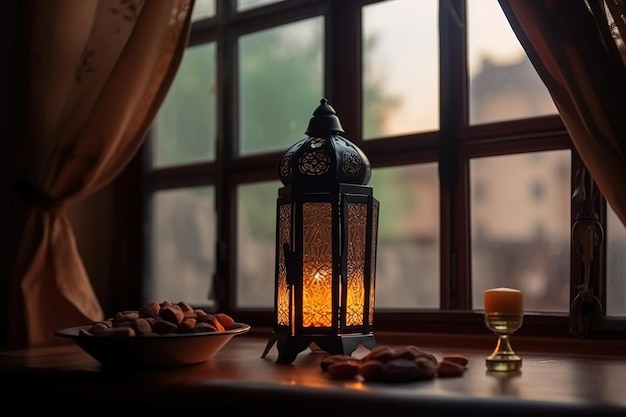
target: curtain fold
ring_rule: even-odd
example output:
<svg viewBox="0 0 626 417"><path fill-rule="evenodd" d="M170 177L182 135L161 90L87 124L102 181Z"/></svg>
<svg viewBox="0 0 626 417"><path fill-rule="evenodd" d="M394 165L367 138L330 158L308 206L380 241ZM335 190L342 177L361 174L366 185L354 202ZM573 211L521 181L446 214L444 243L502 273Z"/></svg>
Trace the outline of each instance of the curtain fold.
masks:
<svg viewBox="0 0 626 417"><path fill-rule="evenodd" d="M17 174L15 212L22 212L12 240L18 244L8 287L6 313L7 345L44 344L55 340L54 330L104 319L103 312L82 262L65 209L86 198L110 183L123 169L141 146L148 129L172 82L188 40L193 0L29 0L24 10L30 31L24 45L28 54L29 69L25 111L26 121L16 156L23 162Z"/></svg>
<svg viewBox="0 0 626 417"><path fill-rule="evenodd" d="M583 0L499 0L500 5L531 61L550 92L553 100L579 154L607 201L622 223L626 225L626 118L626 71L624 65L624 51L623 34L625 12L623 1Z"/></svg>

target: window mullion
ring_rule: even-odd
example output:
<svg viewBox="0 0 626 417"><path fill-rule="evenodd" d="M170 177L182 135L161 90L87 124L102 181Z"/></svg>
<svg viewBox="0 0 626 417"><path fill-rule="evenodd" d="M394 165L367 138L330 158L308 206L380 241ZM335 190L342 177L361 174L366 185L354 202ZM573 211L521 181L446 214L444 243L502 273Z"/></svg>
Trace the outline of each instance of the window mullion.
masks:
<svg viewBox="0 0 626 417"><path fill-rule="evenodd" d="M330 2L331 12L327 15L325 45L325 64L326 72L325 87L328 92L328 98L333 107L341 117L342 125L346 133L355 144L362 145L362 125L361 121L362 107L362 94L361 33L361 6L351 1Z"/></svg>
<svg viewBox="0 0 626 417"><path fill-rule="evenodd" d="M236 202L234 197L236 184L229 180L229 171L233 168L238 142L238 133L236 117L238 105L236 84L238 71L237 60L237 39L228 25L229 15L234 12L234 5L224 3L219 20L217 54L217 68L216 91L217 98L216 161L215 201L216 219L216 258L215 274L212 281L216 308L221 311L229 311L232 307L235 288L234 280L229 277L235 277L234 264L231 260L235 258L235 224Z"/></svg>
<svg viewBox="0 0 626 417"><path fill-rule="evenodd" d="M461 129L467 124L467 81L465 17L465 3L461 0L441 0L440 5L440 109L439 160L441 211L441 293L440 308L445 309L465 309L471 307L471 287L469 279L468 237L467 239L468 219L466 207L469 207L467 196L466 163L461 163L459 151L459 138Z"/></svg>

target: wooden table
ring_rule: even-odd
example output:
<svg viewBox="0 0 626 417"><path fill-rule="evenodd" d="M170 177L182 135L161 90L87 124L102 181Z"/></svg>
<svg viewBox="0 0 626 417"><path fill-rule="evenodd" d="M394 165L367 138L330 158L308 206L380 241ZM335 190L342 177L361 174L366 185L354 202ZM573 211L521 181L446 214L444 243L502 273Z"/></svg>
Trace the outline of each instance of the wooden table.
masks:
<svg viewBox="0 0 626 417"><path fill-rule="evenodd" d="M276 365L277 351L275 345L265 358L260 358L268 339L252 335L235 336L210 362L171 370L125 372L104 369L93 359L73 344L21 350L0 351L0 370L3 376L2 400L5 408L15 404L25 412L59 412L63 415L133 415L140 410L144 416L166 415L171 416L184 412L202 416L232 414L262 416L302 415L403 416L489 415L534 417L538 415L565 416L593 416L626 415L626 357L608 358L553 355L542 356L516 351L524 358L521 374L488 374L485 367L485 357L491 352L476 348L419 346L439 357L447 353L462 353L471 360L463 377L397 384L331 380L320 368L319 363L324 354L307 350L299 354L292 364ZM361 347L352 355L359 357L368 352Z"/></svg>

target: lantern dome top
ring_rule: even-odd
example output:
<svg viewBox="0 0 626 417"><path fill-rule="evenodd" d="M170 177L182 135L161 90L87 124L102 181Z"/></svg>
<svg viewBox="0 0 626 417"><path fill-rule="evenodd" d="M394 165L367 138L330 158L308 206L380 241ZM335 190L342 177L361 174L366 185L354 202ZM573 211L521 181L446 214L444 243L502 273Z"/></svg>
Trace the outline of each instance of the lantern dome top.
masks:
<svg viewBox="0 0 626 417"><path fill-rule="evenodd" d="M279 176L282 183L286 185L294 183L344 183L364 185L368 183L371 176L371 167L367 156L353 143L341 135L344 131L333 107L329 104L327 99L323 98L315 110L305 133L308 137L300 140L286 150L279 162Z"/></svg>

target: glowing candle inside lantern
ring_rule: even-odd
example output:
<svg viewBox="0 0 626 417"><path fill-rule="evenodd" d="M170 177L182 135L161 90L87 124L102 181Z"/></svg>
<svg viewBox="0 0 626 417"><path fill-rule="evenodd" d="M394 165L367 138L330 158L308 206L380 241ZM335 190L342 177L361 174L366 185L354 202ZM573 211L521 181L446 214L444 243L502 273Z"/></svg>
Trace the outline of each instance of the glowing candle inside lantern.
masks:
<svg viewBox="0 0 626 417"><path fill-rule="evenodd" d="M332 268L327 265L320 266L313 263L308 263L304 265L303 282L303 297L302 301L303 323L303 327L330 327L332 323Z"/></svg>
<svg viewBox="0 0 626 417"><path fill-rule="evenodd" d="M484 291L484 304L485 314L492 315L503 315L518 316L523 314L523 294L520 290L509 288L492 288Z"/></svg>

